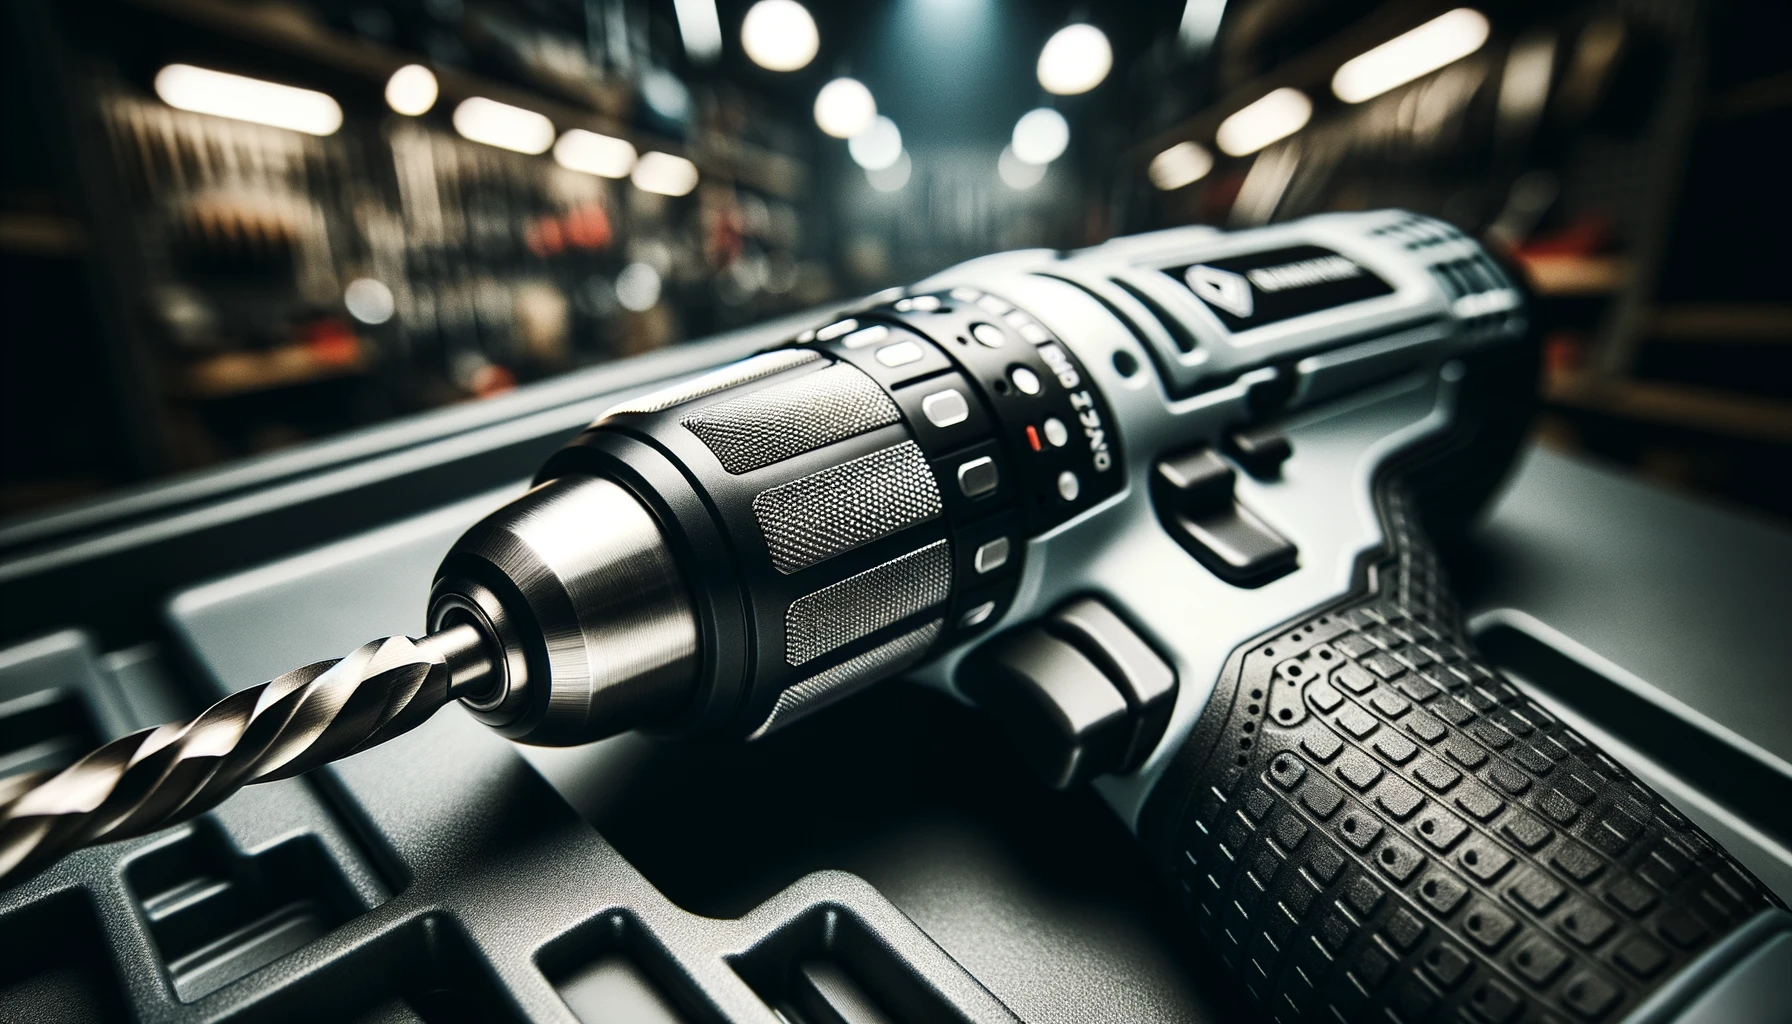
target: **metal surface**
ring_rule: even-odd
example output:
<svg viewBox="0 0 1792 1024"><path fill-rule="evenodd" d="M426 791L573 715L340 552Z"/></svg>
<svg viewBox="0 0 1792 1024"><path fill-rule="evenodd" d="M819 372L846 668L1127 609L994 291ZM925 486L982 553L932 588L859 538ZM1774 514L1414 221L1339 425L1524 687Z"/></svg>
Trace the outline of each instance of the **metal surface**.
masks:
<svg viewBox="0 0 1792 1024"><path fill-rule="evenodd" d="M227 697L189 721L143 730L108 743L58 774L31 773L10 778L0 785L0 888L18 882L78 847L151 833L209 810L245 785L287 778L376 745L412 729L455 698L479 692L490 680L491 668L481 634L470 626L459 626L420 640L392 637L367 643L339 661L313 663Z"/></svg>
<svg viewBox="0 0 1792 1024"><path fill-rule="evenodd" d="M523 670L509 656L495 692L472 707L479 718L508 736L540 744L578 743L651 723L681 709L691 694L698 656L698 629L686 587L658 524L639 501L615 483L597 478L567 477L544 484L470 528L445 559L431 599L431 629L457 621L473 621L510 655L522 652Z"/></svg>

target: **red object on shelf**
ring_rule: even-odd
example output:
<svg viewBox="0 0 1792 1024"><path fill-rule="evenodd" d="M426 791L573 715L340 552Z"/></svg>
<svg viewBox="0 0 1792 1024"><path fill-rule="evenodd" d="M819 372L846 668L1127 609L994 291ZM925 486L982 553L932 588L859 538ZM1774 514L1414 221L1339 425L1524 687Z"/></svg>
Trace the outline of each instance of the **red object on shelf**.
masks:
<svg viewBox="0 0 1792 1024"><path fill-rule="evenodd" d="M335 318L327 318L308 323L301 328L301 340L308 354L319 364L336 367L351 366L361 359L361 340L347 324Z"/></svg>

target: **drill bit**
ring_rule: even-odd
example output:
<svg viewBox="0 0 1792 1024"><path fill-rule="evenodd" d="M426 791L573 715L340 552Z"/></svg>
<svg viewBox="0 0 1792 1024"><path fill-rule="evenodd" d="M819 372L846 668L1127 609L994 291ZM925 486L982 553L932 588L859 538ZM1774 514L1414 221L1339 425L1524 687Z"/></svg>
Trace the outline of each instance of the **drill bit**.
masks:
<svg viewBox="0 0 1792 1024"><path fill-rule="evenodd" d="M0 781L0 888L17 884L79 847L146 834L188 819L213 808L244 785L292 777L383 742L418 726L445 704L487 686L496 669L481 633L472 625L457 625L418 640L400 636L371 641L340 660L313 663L223 698L191 720L149 728L107 743L59 773L39 772Z"/></svg>

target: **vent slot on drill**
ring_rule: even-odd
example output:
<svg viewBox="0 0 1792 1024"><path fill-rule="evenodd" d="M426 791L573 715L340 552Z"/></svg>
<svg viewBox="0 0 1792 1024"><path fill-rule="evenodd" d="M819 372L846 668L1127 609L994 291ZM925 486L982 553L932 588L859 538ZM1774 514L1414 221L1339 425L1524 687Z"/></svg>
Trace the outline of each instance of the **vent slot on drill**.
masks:
<svg viewBox="0 0 1792 1024"><path fill-rule="evenodd" d="M314 834L291 839L253 856L237 851L210 819L201 819L179 840L149 851L131 862L125 873L126 883L147 923L172 988L182 1003L195 1001L299 949L354 917L363 909L320 840Z"/></svg>

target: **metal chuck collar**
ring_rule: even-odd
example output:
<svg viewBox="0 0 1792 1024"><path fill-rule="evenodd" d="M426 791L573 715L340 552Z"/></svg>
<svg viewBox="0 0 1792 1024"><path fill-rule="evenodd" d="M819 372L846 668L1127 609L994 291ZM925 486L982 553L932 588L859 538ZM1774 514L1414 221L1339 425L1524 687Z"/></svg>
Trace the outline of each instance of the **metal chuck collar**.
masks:
<svg viewBox="0 0 1792 1024"><path fill-rule="evenodd" d="M658 523L631 493L607 479L570 475L545 482L469 529L445 557L432 592L428 626L433 633L464 623L478 628L497 657L494 684L480 696L462 700L475 716L507 737L536 745L575 745L672 718L690 703L696 682L699 636L687 589Z"/></svg>

